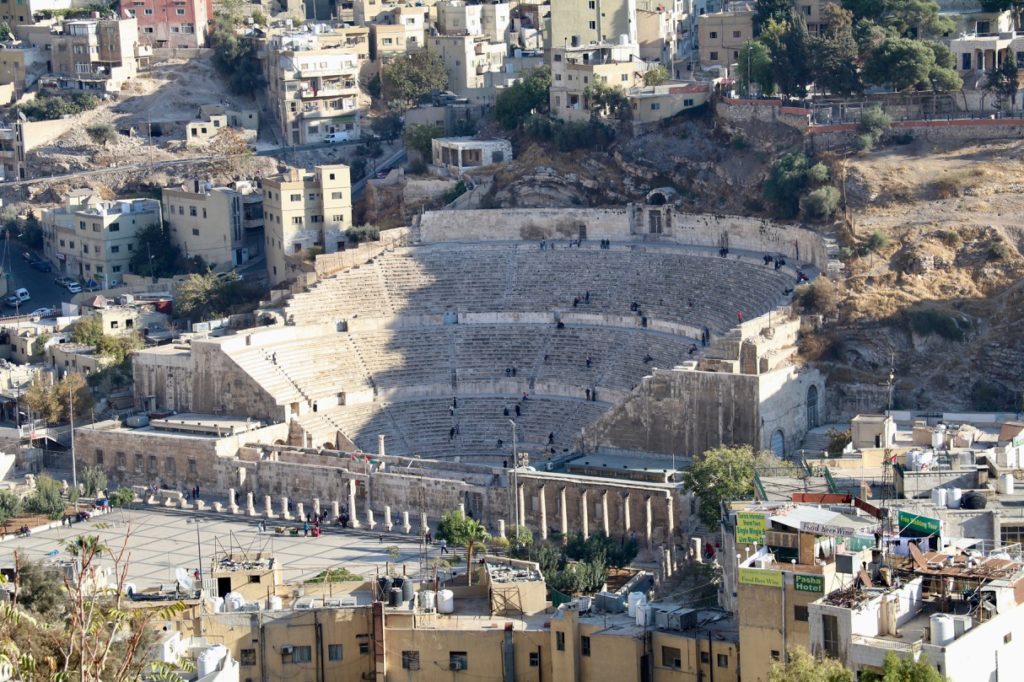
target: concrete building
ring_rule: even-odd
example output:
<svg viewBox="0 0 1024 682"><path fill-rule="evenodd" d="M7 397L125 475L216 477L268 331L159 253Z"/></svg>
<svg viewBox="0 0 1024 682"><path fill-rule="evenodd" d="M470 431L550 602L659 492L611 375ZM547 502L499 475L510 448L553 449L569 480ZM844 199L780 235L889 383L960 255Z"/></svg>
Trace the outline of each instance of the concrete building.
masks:
<svg viewBox="0 0 1024 682"><path fill-rule="evenodd" d="M693 82L689 83L671 83L655 86L635 88L629 91L628 96L632 110L631 120L635 131L639 132L652 126L683 111L701 106L710 99L712 91L712 82Z"/></svg>
<svg viewBox="0 0 1024 682"><path fill-rule="evenodd" d="M45 55L41 52L20 41L11 41L0 46L0 85L13 85L13 97L18 98L46 72L46 64Z"/></svg>
<svg viewBox="0 0 1024 682"><path fill-rule="evenodd" d="M20 140L20 122L16 122L10 127L0 127L0 168L2 168L2 181L7 182L26 178L24 163L24 148Z"/></svg>
<svg viewBox="0 0 1024 682"><path fill-rule="evenodd" d="M126 2L125 9L130 11L137 21L139 39L142 44L158 48L198 48L207 46L209 34L209 26L213 18L212 0L132 0L129 6Z"/></svg>
<svg viewBox="0 0 1024 682"><path fill-rule="evenodd" d="M664 2L656 0L638 0L636 13L637 21L637 39L640 58L646 61L654 61L662 63L678 79L680 74L674 74L673 65L685 57L689 40L690 0L675 0L671 2Z"/></svg>
<svg viewBox="0 0 1024 682"><path fill-rule="evenodd" d="M301 256L306 251L318 246L322 253L332 253L345 248L345 231L352 226L352 200L349 167L342 165L316 166L312 172L291 168L279 175L262 180L267 263L271 284L289 279L286 256Z"/></svg>
<svg viewBox="0 0 1024 682"><path fill-rule="evenodd" d="M256 109L230 110L221 105L205 105L200 107L197 120L186 124L186 143L190 145L201 145L209 143L225 128L233 128L245 130L258 131L259 125L259 113Z"/></svg>
<svg viewBox="0 0 1024 682"><path fill-rule="evenodd" d="M510 141L501 139L491 140L477 140L470 137L451 137L447 138L435 138L432 142L432 161L433 165L459 176L467 169L512 161L512 147Z"/></svg>
<svg viewBox="0 0 1024 682"><path fill-rule="evenodd" d="M551 57L552 81L550 92L550 111L556 117L572 121L589 121L591 114L588 87L593 84L600 83L626 91L643 83L643 75L648 65L637 57L637 44L604 43L565 48L553 48Z"/></svg>
<svg viewBox="0 0 1024 682"><path fill-rule="evenodd" d="M188 257L198 256L215 269L223 271L242 265L263 254L265 237L264 232L263 195L252 182L238 181L227 187L217 186L195 180L179 188L163 188L162 193L162 206L164 219L168 225L172 242Z"/></svg>
<svg viewBox="0 0 1024 682"><path fill-rule="evenodd" d="M89 190L77 190L70 193L61 207L44 211L41 220L44 237L44 256L56 265L59 272L85 280L94 280L101 284L114 280L120 280L129 270L129 264L136 245L137 233L145 227L162 224L161 202L151 199L140 199L104 201Z"/></svg>
<svg viewBox="0 0 1024 682"><path fill-rule="evenodd" d="M418 106L405 112L406 125L410 126L426 124L435 125L448 135L453 135L464 124L479 121L486 115L487 108L480 104L471 104L467 98L460 98L452 94L443 94L435 98L431 104Z"/></svg>
<svg viewBox="0 0 1024 682"><path fill-rule="evenodd" d="M50 59L51 66L49 79L63 89L118 91L124 82L134 77L138 70L138 58L140 54L137 22L135 18L110 17L101 18L65 20L57 31L51 36L52 48Z"/></svg>
<svg viewBox="0 0 1024 682"><path fill-rule="evenodd" d="M52 367L58 380L68 373L78 373L86 376L102 370L114 364L113 358L101 355L94 346L71 342L50 344L46 350L47 364Z"/></svg>
<svg viewBox="0 0 1024 682"><path fill-rule="evenodd" d="M438 54L444 62L449 78L448 89L457 96L466 98L475 104L493 104L497 94L497 86L506 84L510 78L514 81L515 75L507 76L502 72L508 49L505 43L492 42L488 37L480 35L440 35L428 38L427 43L429 50Z"/></svg>
<svg viewBox="0 0 1024 682"><path fill-rule="evenodd" d="M437 20L436 27L441 35L483 35L489 38L491 42L507 43L511 26L511 14L510 5L506 2L479 4L471 4L458 0L447 0L436 5Z"/></svg>
<svg viewBox="0 0 1024 682"><path fill-rule="evenodd" d="M636 0L551 0L549 49L570 48L596 43L619 42L621 36L626 36L625 41L634 45L637 41Z"/></svg>
<svg viewBox="0 0 1024 682"><path fill-rule="evenodd" d="M360 111L363 106L359 86L360 71L369 59L369 29L362 28L336 35L329 33L295 33L272 36L266 43L265 75L268 83L268 97L282 137L288 144L303 144L321 142L331 133L345 132L354 140L360 135Z"/></svg>
<svg viewBox="0 0 1024 682"><path fill-rule="evenodd" d="M381 13L370 27L371 35L371 58L375 60L391 55L414 53L424 48L427 22L429 18L429 8L422 6L399 6L387 12Z"/></svg>
<svg viewBox="0 0 1024 682"><path fill-rule="evenodd" d="M746 42L753 39L753 25L754 11L747 5L740 3L732 3L726 11L705 14L698 17L699 45L700 66L704 68L717 65L728 68L738 60L740 51Z"/></svg>

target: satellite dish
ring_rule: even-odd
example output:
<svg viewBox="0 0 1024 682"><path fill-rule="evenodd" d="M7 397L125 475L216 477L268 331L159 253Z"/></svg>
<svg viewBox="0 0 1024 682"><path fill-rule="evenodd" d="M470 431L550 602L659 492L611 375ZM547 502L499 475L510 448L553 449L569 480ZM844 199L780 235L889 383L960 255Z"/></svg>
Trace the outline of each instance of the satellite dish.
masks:
<svg viewBox="0 0 1024 682"><path fill-rule="evenodd" d="M184 567L178 567L175 572L177 583L186 591L191 591L194 585L194 579Z"/></svg>

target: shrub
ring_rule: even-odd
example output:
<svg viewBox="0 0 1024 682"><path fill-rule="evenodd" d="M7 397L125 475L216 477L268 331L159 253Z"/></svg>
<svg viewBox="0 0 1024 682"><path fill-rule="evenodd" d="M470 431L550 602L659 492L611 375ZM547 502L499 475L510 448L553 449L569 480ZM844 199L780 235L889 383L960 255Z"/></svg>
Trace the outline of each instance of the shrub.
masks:
<svg viewBox="0 0 1024 682"><path fill-rule="evenodd" d="M349 582L362 581L363 577L357 574L350 572L346 567L339 567L341 568L329 569L322 571L312 578L305 581L305 584L318 584L342 582Z"/></svg>
<svg viewBox="0 0 1024 682"><path fill-rule="evenodd" d="M86 496L94 496L107 487L107 478L105 472L97 466L88 466L83 470L81 479L84 490Z"/></svg>
<svg viewBox="0 0 1024 682"><path fill-rule="evenodd" d="M50 476L43 474L37 478L35 491L26 498L24 507L28 511L35 514L44 515L51 519L58 519L63 515L66 505L60 491L60 485Z"/></svg>
<svg viewBox="0 0 1024 682"><path fill-rule="evenodd" d="M837 456L841 454L848 444L852 442L852 436L849 430L843 431L839 431L831 428L828 432L829 443L826 449L829 455Z"/></svg>
<svg viewBox="0 0 1024 682"><path fill-rule="evenodd" d="M369 224L351 227L346 230L346 235L350 241L358 243L370 241L378 241L380 238L380 231L378 227Z"/></svg>
<svg viewBox="0 0 1024 682"><path fill-rule="evenodd" d="M862 133L858 138L857 147L862 151L867 151L880 141L882 137L891 125L891 118L877 105L866 108L862 113L858 129Z"/></svg>
<svg viewBox="0 0 1024 682"><path fill-rule="evenodd" d="M127 487L120 487L112 492L108 497L108 501L112 507L124 507L130 505L134 499L134 493L132 489Z"/></svg>
<svg viewBox="0 0 1024 682"><path fill-rule="evenodd" d="M443 203L447 205L454 201L468 190L464 181L460 180L453 189L446 193L443 199Z"/></svg>
<svg viewBox="0 0 1024 682"><path fill-rule="evenodd" d="M800 205L805 215L816 220L824 220L832 217L838 208L840 199L840 191L834 186L825 186L814 190L802 198Z"/></svg>
<svg viewBox="0 0 1024 682"><path fill-rule="evenodd" d="M109 124L95 124L87 127L86 131L90 138L97 144L103 144L115 141L118 137L117 131Z"/></svg>
<svg viewBox="0 0 1024 682"><path fill-rule="evenodd" d="M99 100L96 96L82 92L74 92L67 94L44 91L33 100L16 106L15 110L25 115L26 119L30 121L41 121L58 119L68 115L74 115L94 108L99 104Z"/></svg>
<svg viewBox="0 0 1024 682"><path fill-rule="evenodd" d="M1012 255L1012 251L1009 245L1003 241L995 241L990 245L989 257L994 260L1009 260Z"/></svg>
<svg viewBox="0 0 1024 682"><path fill-rule="evenodd" d="M966 341L966 332L969 328L969 323L947 312L936 309L917 310L905 311L904 316L908 327L915 333L922 335L936 335L952 341L961 342Z"/></svg>
<svg viewBox="0 0 1024 682"><path fill-rule="evenodd" d="M20 513L23 505L22 500L17 494L9 491L0 491L0 526L5 526L9 521Z"/></svg>
<svg viewBox="0 0 1024 682"><path fill-rule="evenodd" d="M825 276L817 278L814 282L797 288L794 300L804 312L826 315L833 315L838 310L838 297L835 285Z"/></svg>
<svg viewBox="0 0 1024 682"><path fill-rule="evenodd" d="M889 239L884 233L878 230L871 233L865 243L865 245L870 252L877 252L885 248L889 245Z"/></svg>

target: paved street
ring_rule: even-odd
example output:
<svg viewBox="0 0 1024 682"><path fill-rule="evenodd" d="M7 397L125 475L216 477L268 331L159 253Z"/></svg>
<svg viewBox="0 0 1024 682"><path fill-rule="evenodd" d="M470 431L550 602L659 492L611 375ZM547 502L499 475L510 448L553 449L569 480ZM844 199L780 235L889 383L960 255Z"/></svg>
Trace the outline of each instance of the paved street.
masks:
<svg viewBox="0 0 1024 682"><path fill-rule="evenodd" d="M31 267L21 254L28 249L20 242L12 239L7 244L7 253L1 267L8 279L7 284L9 293L20 287L28 288L32 299L19 308L21 313L27 313L42 307L58 307L61 301L70 301L73 295L64 288L54 283L54 278L59 275L55 272L41 272ZM0 316L15 315L15 309L4 306L0 311Z"/></svg>
<svg viewBox="0 0 1024 682"><path fill-rule="evenodd" d="M201 546L204 571L210 567L210 559L232 551L269 551L283 563L285 582L295 582L307 579L327 568L344 567L353 572L372 578L378 565L382 571L387 558L386 547L397 544L401 552L399 561L407 564L410 575L419 571L420 546L417 537L400 534L385 535L381 543L379 533L330 528L319 538L275 534L272 530L275 521L268 522L268 533L258 533L257 519L222 514L146 509L125 511L119 510L84 523L37 533L28 538L9 538L0 544L0 567L12 566L14 550L22 552L22 557L39 560L68 558L60 543L82 534L98 534L109 547L121 548L127 534L130 559L128 579L141 590L173 582L176 567L184 567L191 573L198 565L198 551Z"/></svg>

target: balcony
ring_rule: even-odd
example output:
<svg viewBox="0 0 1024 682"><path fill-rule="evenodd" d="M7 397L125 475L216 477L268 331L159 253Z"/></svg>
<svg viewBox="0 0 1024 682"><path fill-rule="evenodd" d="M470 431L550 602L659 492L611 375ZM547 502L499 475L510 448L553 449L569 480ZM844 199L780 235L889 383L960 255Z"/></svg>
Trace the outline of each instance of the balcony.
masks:
<svg viewBox="0 0 1024 682"><path fill-rule="evenodd" d="M917 660L921 652L922 641L900 641L891 639L856 635L852 635L849 647L849 662L857 669L865 667L882 668L887 654L892 651L898 658L906 660Z"/></svg>

